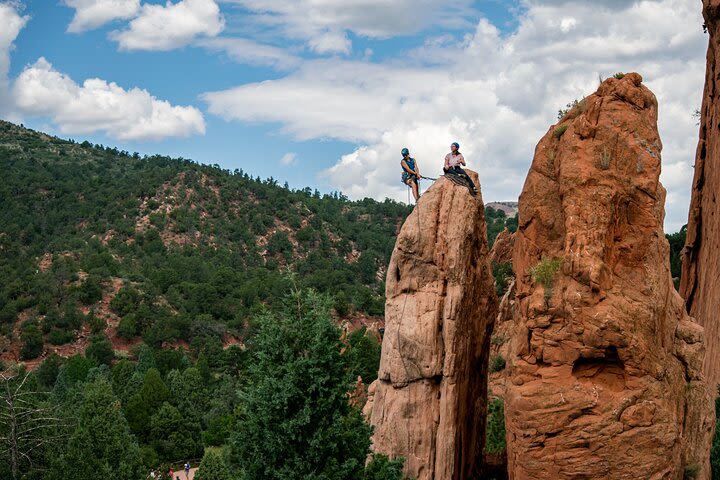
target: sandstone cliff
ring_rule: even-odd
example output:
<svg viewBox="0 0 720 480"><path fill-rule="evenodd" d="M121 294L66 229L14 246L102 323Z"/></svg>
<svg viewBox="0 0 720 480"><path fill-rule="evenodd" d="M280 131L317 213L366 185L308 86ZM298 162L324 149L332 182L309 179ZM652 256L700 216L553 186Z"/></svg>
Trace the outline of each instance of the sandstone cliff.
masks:
<svg viewBox="0 0 720 480"><path fill-rule="evenodd" d="M711 388L720 383L720 317L717 313L720 309L720 202L720 117L720 86L716 79L720 72L720 0L703 0L703 13L709 36L706 75L700 122L700 136L696 154L694 176L686 242L684 253L680 292L685 299L688 311L705 328L706 350L704 371Z"/></svg>
<svg viewBox="0 0 720 480"><path fill-rule="evenodd" d="M696 471L698 478L709 478L708 451L714 417L709 392L702 375L703 329L686 314L681 297L674 290L669 270L668 245L663 232L665 190L659 182L661 142L657 130L657 101L637 73L604 81L596 91L573 109L540 140L520 199L519 228L515 239L513 269L517 277L514 327L509 344L506 399L509 476L515 479L666 479L681 479L686 472Z"/></svg>
<svg viewBox="0 0 720 480"><path fill-rule="evenodd" d="M365 410L374 426L373 449L377 452L406 458L406 472L418 480L480 479L486 410L487 368L489 340L497 310L497 300L489 263L482 195L471 196L467 190L441 177L421 198L399 234L388 270L386 288L386 325L378 380L369 389L370 398ZM477 174L469 173L477 183Z"/></svg>

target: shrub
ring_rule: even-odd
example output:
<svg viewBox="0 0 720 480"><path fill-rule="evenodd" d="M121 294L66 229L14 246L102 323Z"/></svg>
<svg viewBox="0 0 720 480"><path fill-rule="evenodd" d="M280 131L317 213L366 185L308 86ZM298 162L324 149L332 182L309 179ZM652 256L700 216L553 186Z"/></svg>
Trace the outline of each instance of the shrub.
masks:
<svg viewBox="0 0 720 480"><path fill-rule="evenodd" d="M622 72L618 72L614 74L613 77L617 79L620 79L624 78L625 74Z"/></svg>
<svg viewBox="0 0 720 480"><path fill-rule="evenodd" d="M42 352L44 344L42 334L36 322L35 321L25 322L22 328L21 339L23 345L21 351L21 359L26 360L33 359L39 356Z"/></svg>
<svg viewBox="0 0 720 480"><path fill-rule="evenodd" d="M37 377L40 384L48 388L53 387L57 378L60 368L63 363L63 359L54 353L46 358L39 367L36 372Z"/></svg>
<svg viewBox="0 0 720 480"><path fill-rule="evenodd" d="M48 335L48 341L53 345L57 346L62 345L73 342L76 338L75 333L71 331L60 329L53 329Z"/></svg>
<svg viewBox="0 0 720 480"><path fill-rule="evenodd" d="M506 366L506 362L504 358L500 355L496 355L491 359L490 364L490 369L491 373L495 373L503 370Z"/></svg>
<svg viewBox="0 0 720 480"><path fill-rule="evenodd" d="M78 300L85 305L90 305L102 299L103 290L100 277L96 275L90 275L85 280L77 289Z"/></svg>
<svg viewBox="0 0 720 480"><path fill-rule="evenodd" d="M137 325L136 316L133 314L129 314L122 318L119 324L117 331L118 336L122 338L129 339L134 338L137 334Z"/></svg>
<svg viewBox="0 0 720 480"><path fill-rule="evenodd" d="M690 464L685 466L683 479L685 480L689 480L697 478L699 473L699 465L695 464Z"/></svg>
<svg viewBox="0 0 720 480"><path fill-rule="evenodd" d="M504 417L504 402L500 399L493 399L488 406L487 422L486 427L486 439L485 452L494 454L503 452L506 448L506 437Z"/></svg>
<svg viewBox="0 0 720 480"><path fill-rule="evenodd" d="M530 272L533 280L534 281L544 286L546 299L550 297L552 293L552 289L554 278L562 264L562 258L556 258L550 259L543 257L541 261L534 267L532 267Z"/></svg>
<svg viewBox="0 0 720 480"><path fill-rule="evenodd" d="M363 480L403 480L403 468L405 460L403 457L390 460L387 456L379 454L374 454L371 461L367 465L364 472Z"/></svg>
<svg viewBox="0 0 720 480"><path fill-rule="evenodd" d="M611 157L610 153L607 148L607 146L603 146L602 151L597 153L596 160L596 167L601 170L607 170L610 165Z"/></svg>
<svg viewBox="0 0 720 480"><path fill-rule="evenodd" d="M503 345L507 340L508 339L504 336L500 335L492 335L491 338L491 344L494 345Z"/></svg>
<svg viewBox="0 0 720 480"><path fill-rule="evenodd" d="M109 365L114 358L114 352L111 344L108 338L103 334L96 334L91 337L91 342L86 351L86 356L90 359L94 360L99 364L104 364Z"/></svg>
<svg viewBox="0 0 720 480"><path fill-rule="evenodd" d="M562 137L562 136L565 132L567 130L568 126L567 124L562 124L554 129L553 134L554 137L558 139Z"/></svg>
<svg viewBox="0 0 720 480"><path fill-rule="evenodd" d="M585 112L586 108L586 101L587 100L583 99L579 101L577 99L567 104L566 107L558 110L558 120L560 120L566 115L571 112L574 114L570 118L575 118L579 115Z"/></svg>
<svg viewBox="0 0 720 480"><path fill-rule="evenodd" d="M495 280L496 292L498 296L503 296L507 288L507 278L513 276L512 266L511 262L505 262L503 263L493 263L492 267L493 271L493 275Z"/></svg>

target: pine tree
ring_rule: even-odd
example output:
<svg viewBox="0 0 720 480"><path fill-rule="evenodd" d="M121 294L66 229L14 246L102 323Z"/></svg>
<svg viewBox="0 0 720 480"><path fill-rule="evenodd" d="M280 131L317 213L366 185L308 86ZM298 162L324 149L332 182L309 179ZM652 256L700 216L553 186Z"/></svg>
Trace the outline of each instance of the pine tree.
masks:
<svg viewBox="0 0 720 480"><path fill-rule="evenodd" d="M140 451L136 440L130 432L128 425L122 413L119 400L114 395L110 384L103 376L84 386L83 399L79 409L77 427L71 435L64 451L55 461L48 476L48 480L85 480L111 478L115 480L136 480L143 477L141 464Z"/></svg>
<svg viewBox="0 0 720 480"><path fill-rule="evenodd" d="M231 480L231 476L220 454L212 450L208 450L205 454L195 476L195 480Z"/></svg>
<svg viewBox="0 0 720 480"><path fill-rule="evenodd" d="M253 361L249 370L248 386L244 393L244 410L233 438L233 457L244 473L244 478L288 479L293 478L337 479L359 478L363 475L365 458L369 452L370 430L358 410L350 406L347 395L353 380L341 352L340 330L331 322L328 299L312 292L305 294L294 292L285 308L277 314L264 314L259 320L259 330L250 347Z"/></svg>

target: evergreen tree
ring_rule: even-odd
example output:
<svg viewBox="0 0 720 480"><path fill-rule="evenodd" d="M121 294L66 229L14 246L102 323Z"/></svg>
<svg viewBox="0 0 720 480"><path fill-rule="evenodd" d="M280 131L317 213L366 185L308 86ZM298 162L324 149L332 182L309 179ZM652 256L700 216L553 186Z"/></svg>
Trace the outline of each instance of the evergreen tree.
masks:
<svg viewBox="0 0 720 480"><path fill-rule="evenodd" d="M126 407L126 416L131 430L143 440L147 438L150 431L150 424L151 418L162 405L162 404L170 399L170 391L162 380L157 369L151 367L145 374L142 385L137 393L130 397Z"/></svg>
<svg viewBox="0 0 720 480"><path fill-rule="evenodd" d="M110 341L104 333L91 336L91 342L85 352L87 357L95 361L96 363L101 364L110 365L114 357L114 352Z"/></svg>
<svg viewBox="0 0 720 480"><path fill-rule="evenodd" d="M294 292L284 308L276 314L266 313L259 318L259 329L250 346L252 359L247 387L244 392L244 407L232 441L234 460L242 470L245 479L349 479L362 477L370 443L370 428L364 421L360 412L349 404L347 394L352 385L352 377L341 353L340 330L331 322L328 299L313 292L305 294Z"/></svg>
<svg viewBox="0 0 720 480"><path fill-rule="evenodd" d="M77 426L69 439L66 447L53 464L47 480L88 480L92 479L135 480L143 478L139 446L129 429L120 407L120 403L113 393L110 383L104 378L100 377L93 382L85 385L82 402L79 409Z"/></svg>
<svg viewBox="0 0 720 480"><path fill-rule="evenodd" d="M195 480L231 480L232 478L224 461L220 454L212 450L208 450L205 454L195 476Z"/></svg>

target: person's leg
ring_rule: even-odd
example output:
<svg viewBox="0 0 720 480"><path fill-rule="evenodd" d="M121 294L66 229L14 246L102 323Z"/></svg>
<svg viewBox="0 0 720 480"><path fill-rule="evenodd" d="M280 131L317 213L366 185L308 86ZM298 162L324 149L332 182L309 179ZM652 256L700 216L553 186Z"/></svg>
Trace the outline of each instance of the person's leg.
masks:
<svg viewBox="0 0 720 480"><path fill-rule="evenodd" d="M419 188L417 179L413 179L415 180L411 180L411 184L413 195L415 199L416 203L418 201L419 197Z"/></svg>
<svg viewBox="0 0 720 480"><path fill-rule="evenodd" d="M465 177L470 186L473 190L477 190L477 189L472 179L461 167L457 166L456 169L456 173Z"/></svg>

